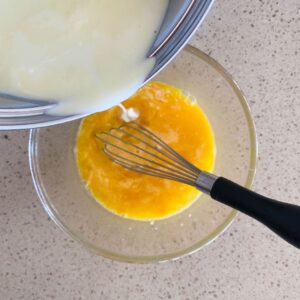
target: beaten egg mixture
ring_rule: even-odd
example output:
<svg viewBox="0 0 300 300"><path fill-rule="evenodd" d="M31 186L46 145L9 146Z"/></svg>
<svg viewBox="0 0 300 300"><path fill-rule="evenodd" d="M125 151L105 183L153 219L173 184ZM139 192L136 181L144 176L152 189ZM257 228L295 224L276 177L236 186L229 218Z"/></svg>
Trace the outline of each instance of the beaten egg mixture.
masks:
<svg viewBox="0 0 300 300"><path fill-rule="evenodd" d="M137 173L126 169L114 163L104 154L102 142L95 138L95 134L119 126L124 122L121 118L122 111L118 106L105 111L97 113L83 119L78 133L76 151L77 165L81 176L88 190L95 199L108 210L123 217L141 220L156 220L171 216L181 211L187 207L198 197L200 192L194 188L183 184L164 179L157 178ZM183 156L202 170L212 171L215 158L215 143L212 129L206 116L197 104L193 102L179 89L160 82L150 82L122 104L127 108L133 108L140 113L137 122L151 130Z"/></svg>

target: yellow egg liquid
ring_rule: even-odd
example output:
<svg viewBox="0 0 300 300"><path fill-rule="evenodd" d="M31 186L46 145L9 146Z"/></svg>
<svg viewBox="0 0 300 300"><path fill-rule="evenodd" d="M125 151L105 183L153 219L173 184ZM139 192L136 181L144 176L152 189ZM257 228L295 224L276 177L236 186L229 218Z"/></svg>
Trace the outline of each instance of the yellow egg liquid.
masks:
<svg viewBox="0 0 300 300"><path fill-rule="evenodd" d="M197 199L200 193L197 189L187 185L165 179L156 178L131 171L124 168L111 161L102 150L103 144L95 138L96 134L119 126L124 123L121 118L122 111L118 106L105 111L94 114L83 119L78 132L76 151L77 166L81 177L91 195L103 206L110 211L120 216L138 220L156 220L171 216L186 208ZM150 82L122 104L127 108L133 108L139 112L139 116L136 122L151 130L170 146L193 164L205 171L212 171L214 165L216 149L213 132L208 120L198 105L190 100L181 90L169 85L159 82Z"/></svg>

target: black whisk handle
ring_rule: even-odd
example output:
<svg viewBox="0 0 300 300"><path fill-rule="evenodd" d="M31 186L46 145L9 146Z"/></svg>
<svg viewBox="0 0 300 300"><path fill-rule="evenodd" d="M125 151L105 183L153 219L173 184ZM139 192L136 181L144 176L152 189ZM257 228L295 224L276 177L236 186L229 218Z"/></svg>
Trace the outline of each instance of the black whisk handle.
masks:
<svg viewBox="0 0 300 300"><path fill-rule="evenodd" d="M210 194L212 198L220 202L238 210L256 219L268 227L285 240L296 247L300 249L300 207L295 205L281 202L267 198L249 190L233 182L222 177L219 177L215 182L211 190Z"/></svg>

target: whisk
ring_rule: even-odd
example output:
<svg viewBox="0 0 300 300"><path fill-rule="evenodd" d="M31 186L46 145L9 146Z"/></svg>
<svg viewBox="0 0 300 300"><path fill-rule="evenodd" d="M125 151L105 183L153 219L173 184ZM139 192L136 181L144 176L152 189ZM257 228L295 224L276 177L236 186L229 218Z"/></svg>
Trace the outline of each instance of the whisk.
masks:
<svg viewBox="0 0 300 300"><path fill-rule="evenodd" d="M256 219L268 227L288 242L300 249L300 207L295 205L281 202L265 197L249 190L225 178L216 176L207 172L201 170L188 161L147 128L135 122L130 122L119 127L110 129L109 131L96 134L96 137L104 143L103 149L106 154L112 161L125 168L130 170L149 175L179 182L192 186L211 196L211 198L240 211Z"/></svg>

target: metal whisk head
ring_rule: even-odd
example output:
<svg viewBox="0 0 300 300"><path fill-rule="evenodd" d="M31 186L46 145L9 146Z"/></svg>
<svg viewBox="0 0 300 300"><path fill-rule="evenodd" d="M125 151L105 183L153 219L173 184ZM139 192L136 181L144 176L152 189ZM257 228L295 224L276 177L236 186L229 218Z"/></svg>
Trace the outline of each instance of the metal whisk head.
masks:
<svg viewBox="0 0 300 300"><path fill-rule="evenodd" d="M152 176L173 180L193 186L197 187L197 180L202 172L196 167L189 162L169 146L151 131L143 126L135 122L131 122L116 128L112 128L111 130L97 134L96 137L104 143L104 151L111 160L125 168L134 171Z"/></svg>

